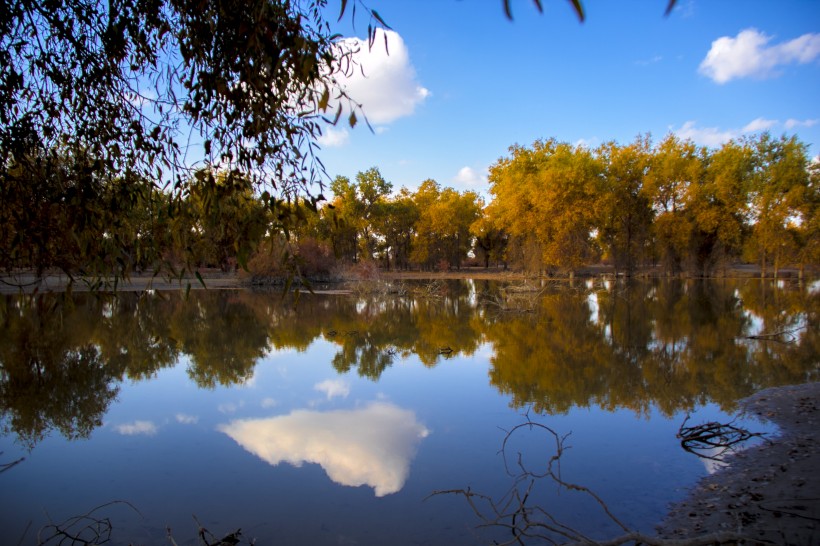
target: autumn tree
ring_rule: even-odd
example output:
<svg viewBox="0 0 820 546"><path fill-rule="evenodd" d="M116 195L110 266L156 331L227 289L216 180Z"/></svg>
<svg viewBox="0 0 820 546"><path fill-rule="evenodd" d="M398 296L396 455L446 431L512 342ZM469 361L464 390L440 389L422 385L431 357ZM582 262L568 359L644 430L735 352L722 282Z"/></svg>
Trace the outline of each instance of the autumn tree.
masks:
<svg viewBox="0 0 820 546"><path fill-rule="evenodd" d="M477 193L470 191L460 192L448 187L443 189L433 180L425 180L414 195L419 212L419 217L413 242L412 261L427 269L438 267L451 267L460 268L463 261L472 247L471 225L478 219L483 204Z"/></svg>
<svg viewBox="0 0 820 546"><path fill-rule="evenodd" d="M752 226L752 232L747 244L748 255L759 260L762 278L766 276L767 266L771 263L775 278L783 264L795 255L797 247L789 229L801 216L800 209L805 206L809 191L808 155L806 146L793 136L776 139L765 133L756 142L755 163L749 200Z"/></svg>
<svg viewBox="0 0 820 546"><path fill-rule="evenodd" d="M485 269L489 268L490 261L497 263L506 262L506 253L509 237L507 233L497 225L489 212L491 209L486 207L478 219L470 227L470 232L474 238L474 244L473 249L477 258L483 261Z"/></svg>
<svg viewBox="0 0 820 546"><path fill-rule="evenodd" d="M748 231L748 213L747 198L752 173L754 152L748 142L731 140L716 150L710 151L705 161L704 182L690 187L689 210L695 226L693 253L692 259L695 263L694 269L699 275L708 276L719 266L725 267L730 261L739 258L744 240Z"/></svg>
<svg viewBox="0 0 820 546"><path fill-rule="evenodd" d="M495 227L510 234L512 250L518 254L518 261L528 270L564 270L572 274L575 269L595 259L596 249L591 236L596 218L594 211L596 197L599 193L600 171L599 163L588 149L550 139L545 141L538 140L529 148L515 146L510 149L511 156L500 160L490 170L490 190L494 198L487 211Z"/></svg>
<svg viewBox="0 0 820 546"><path fill-rule="evenodd" d="M651 203L643 189L644 181L649 167L651 154L651 145L648 137L639 137L631 144L623 146L611 141L598 148L596 152L604 166L604 187L596 202L597 222L597 235L604 249L606 255L612 262L616 270L631 276L649 255L650 234L653 215Z"/></svg>
<svg viewBox="0 0 820 546"><path fill-rule="evenodd" d="M199 170L186 185L184 217L188 222L193 257L201 264L218 267L226 271L237 264L243 265L265 235L269 224L266 210L254 195L251 181L236 172L215 172L208 170Z"/></svg>
<svg viewBox="0 0 820 546"><path fill-rule="evenodd" d="M695 227L690 208L690 203L694 190L702 181L705 150L698 149L692 141L680 141L674 134L669 134L652 152L647 173L642 190L650 201L654 212L652 231L656 255L664 269L669 273L680 273L686 266L695 242L694 237Z"/></svg>

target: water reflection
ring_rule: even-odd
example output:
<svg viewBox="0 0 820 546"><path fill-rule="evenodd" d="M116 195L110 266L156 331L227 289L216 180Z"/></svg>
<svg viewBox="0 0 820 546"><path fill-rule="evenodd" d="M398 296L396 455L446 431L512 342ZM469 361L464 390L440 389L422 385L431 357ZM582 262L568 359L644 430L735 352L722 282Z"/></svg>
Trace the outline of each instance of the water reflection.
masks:
<svg viewBox="0 0 820 546"><path fill-rule="evenodd" d="M296 410L287 415L262 419L249 419L237 420L217 427L246 450L274 466L284 461L299 468L304 462L319 464L333 481L341 485L354 487L364 485L371 487L377 497L399 492L408 477L410 464L420 440L428 435L429 431L417 421L414 413L388 403L374 402L361 409L324 411Z"/></svg>
<svg viewBox="0 0 820 546"><path fill-rule="evenodd" d="M284 350L303 351L321 339L334 350L327 364L341 373L353 372L376 381L400 360L413 357L430 367L440 365L448 356L471 355L483 344L491 348L489 381L517 407L531 407L542 413L564 413L575 407L628 408L643 414L654 405L667 415L712 401L732 412L738 399L764 387L817 380L820 350L820 294L797 286L777 287L770 282L751 281L604 283L539 287L538 293L507 290L490 282L451 284L448 291L435 297L394 296L368 298L304 295L297 306L277 295L239 291L195 292L187 299L178 294L121 294L115 298L80 295L69 301L58 296L0 298L0 423L30 448L54 429L69 439L86 437L100 424L122 381L148 379L186 357L188 376L201 387L213 389L221 385L252 384L256 364L268 353ZM330 399L347 396L343 381L329 380L313 387ZM793 331L789 339L748 339L753 334Z"/></svg>

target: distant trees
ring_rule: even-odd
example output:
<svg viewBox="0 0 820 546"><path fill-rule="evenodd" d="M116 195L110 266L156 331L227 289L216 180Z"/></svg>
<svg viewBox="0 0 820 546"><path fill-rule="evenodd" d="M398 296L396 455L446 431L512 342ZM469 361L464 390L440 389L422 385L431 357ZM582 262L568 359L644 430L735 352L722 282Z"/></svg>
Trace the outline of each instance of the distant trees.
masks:
<svg viewBox="0 0 820 546"><path fill-rule="evenodd" d="M759 263L763 275L772 267L774 274L786 263L802 267L818 263L818 166L809 162L807 148L794 137L775 138L767 134L730 142L713 151L669 135L654 147L647 136L624 146L610 141L593 150L552 140L535 142L530 148L515 146L491 168L489 181L493 200L486 210L485 226L491 225L509 235L506 257L515 265L532 271L567 271L594 262L598 256L628 276L647 266L671 274L711 275L729 263L745 259Z"/></svg>
<svg viewBox="0 0 820 546"><path fill-rule="evenodd" d="M66 149L39 163L33 155L24 164L8 163L0 195L8 206L0 207L0 256L7 268L30 268L39 273L51 267L92 278L164 267L172 272L208 267L230 270L250 264L262 276L327 275L339 264L370 262L392 269L459 269L468 258L489 268L490 262L538 273L573 274L585 266L602 262L627 276L646 269L672 275L710 276L739 261L758 263L763 275L775 274L788 265L802 270L820 262L820 167L808 159L807 147L794 137L765 135L729 142L713 151L669 135L654 146L647 135L624 145L609 141L593 150L552 139L536 141L531 147L515 146L490 169L488 205L475 191L457 191L428 178L414 191L403 188L396 191L375 166L356 174L354 180L338 175L329 186L335 196L328 202L307 198L278 198L256 188L251 178L234 169L199 169L169 192L132 173L127 181L94 170L92 156Z"/></svg>

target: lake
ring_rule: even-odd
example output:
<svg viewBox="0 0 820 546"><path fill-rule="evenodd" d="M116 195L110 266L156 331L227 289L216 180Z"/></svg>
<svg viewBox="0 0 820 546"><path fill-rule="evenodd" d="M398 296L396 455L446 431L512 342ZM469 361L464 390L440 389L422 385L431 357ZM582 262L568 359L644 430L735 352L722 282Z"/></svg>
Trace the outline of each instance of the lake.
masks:
<svg viewBox="0 0 820 546"><path fill-rule="evenodd" d="M112 544L166 544L169 531L178 544L199 544L199 525L220 538L241 528L243 538L261 544L478 544L515 539L508 525L522 522L522 505L531 522L565 526L600 540L622 532L588 492L566 489L545 473L560 441L563 450L551 468L559 480L589 488L626 527L651 533L670 507L718 463L683 450L676 435L688 414L690 423L731 422L739 400L765 387L820 380L820 296L815 287L785 282L749 280L623 282L584 280L507 285L486 281L422 282L354 289L352 293L302 293L298 300L278 293L226 290L106 295L7 296L0 301L0 465L24 459L0 472L0 528L4 543L36 544L60 530L76 534L92 522L110 524ZM734 423L758 432L772 432L766 424L742 418Z"/></svg>

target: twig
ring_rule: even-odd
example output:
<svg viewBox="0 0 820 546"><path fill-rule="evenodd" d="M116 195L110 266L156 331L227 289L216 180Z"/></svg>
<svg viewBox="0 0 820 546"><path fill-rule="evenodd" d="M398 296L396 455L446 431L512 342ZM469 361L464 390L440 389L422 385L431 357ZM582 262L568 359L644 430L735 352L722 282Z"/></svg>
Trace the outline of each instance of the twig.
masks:
<svg viewBox="0 0 820 546"><path fill-rule="evenodd" d="M94 513L104 508L114 505L122 504L128 507L142 517L140 511L130 502L122 500L116 500L95 507L85 514L71 517L60 523L50 523L41 528L37 536L39 546L54 543L60 545L64 544L77 545L96 545L103 544L111 540L113 528L110 518L100 518L93 516Z"/></svg>
<svg viewBox="0 0 820 546"><path fill-rule="evenodd" d="M459 495L463 497L480 521L478 528L493 528L508 531L513 535L507 542L493 542L497 545L523 545L529 542L594 546L617 546L634 543L652 546L702 546L714 544L733 544L743 540L753 543L757 542L733 532L722 532L681 540L649 536L630 529L616 517L601 497L587 487L565 481L560 474L560 461L566 449L565 442L570 434L560 435L547 425L533 421L527 412L526 421L506 430L499 453L503 459L506 472L513 478L513 485L504 495L497 499L485 494L474 492L470 488L433 491L425 500L438 495ZM561 522L542 507L528 504L535 487L543 477L565 489L583 493L595 501L610 520L621 528L624 534L611 539L596 541L574 528ZM524 464L522 452L517 454L514 466L508 462L509 442L515 433L525 429L546 432L554 441L555 453L546 460L546 469L542 472L532 470Z"/></svg>

